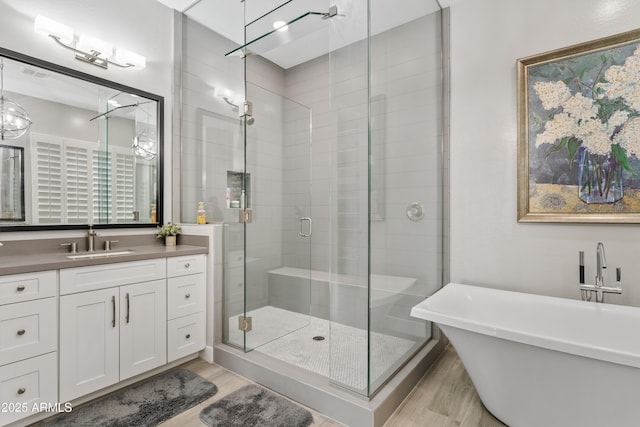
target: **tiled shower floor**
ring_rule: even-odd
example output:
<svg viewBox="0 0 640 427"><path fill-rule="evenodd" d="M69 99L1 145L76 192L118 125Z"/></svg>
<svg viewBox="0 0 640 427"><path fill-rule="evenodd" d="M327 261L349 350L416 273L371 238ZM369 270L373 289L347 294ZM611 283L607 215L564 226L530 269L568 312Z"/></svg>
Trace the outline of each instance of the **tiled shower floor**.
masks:
<svg viewBox="0 0 640 427"><path fill-rule="evenodd" d="M247 335L247 343L249 347L280 360L327 377L333 381L348 388L358 391L366 390L367 380L367 330L356 328L282 309L267 306L246 313L252 317L253 329ZM402 356L414 350L418 343L402 338L371 332L371 382L374 383L388 372L396 369ZM230 318L230 339L233 343L242 345L242 333L234 326L238 324L237 315ZM313 340L317 336L325 337L324 341Z"/></svg>

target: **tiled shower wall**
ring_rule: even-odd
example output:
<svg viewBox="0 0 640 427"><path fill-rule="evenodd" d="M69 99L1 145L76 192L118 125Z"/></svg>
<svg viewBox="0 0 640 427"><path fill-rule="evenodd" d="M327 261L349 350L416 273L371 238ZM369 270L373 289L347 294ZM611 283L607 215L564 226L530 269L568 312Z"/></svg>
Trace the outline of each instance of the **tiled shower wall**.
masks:
<svg viewBox="0 0 640 427"><path fill-rule="evenodd" d="M442 127L441 42L440 13L434 13L373 37L371 42L372 152L372 186L371 263L374 273L417 278L418 287L412 292L426 296L441 286L442 242ZM330 270L331 236L339 240L337 263L332 269L341 274L361 274L359 266L363 257L362 233L366 233L367 150L367 63L366 47L363 40L359 46L351 46L289 69L285 73L285 93L287 97L310 107L313 113L312 198L313 237L312 242L312 269L326 271ZM408 219L405 208L415 201L424 207L424 219L415 222ZM287 243L291 236L285 238L285 264L297 268L295 246ZM332 150L334 131L339 137ZM332 191L336 192L335 203L330 203ZM340 115L340 111L349 111L350 116ZM285 195L288 191L288 181L284 183ZM303 179L304 170L295 179Z"/></svg>
<svg viewBox="0 0 640 427"><path fill-rule="evenodd" d="M225 244L227 255L228 312L235 313L242 308L244 226L238 222L239 209L226 207L227 171L242 172L244 168L244 139L241 122L236 111L217 94L228 94L235 103L244 98L244 62L237 57L224 57L225 53L237 47L234 43L182 15L181 20L182 79L176 86L182 93L180 131L182 146L179 194L181 211L180 222L195 223L198 201L205 201L207 222L223 222L228 225ZM283 111L281 98L272 92L282 92L284 73L280 68L259 58L249 58L247 74L256 85L248 86L248 96L254 105L255 124L247 127L247 171L251 176L251 203L254 219L247 232L247 255L248 299L253 307L267 304L267 287L265 271L282 265L282 191Z"/></svg>
<svg viewBox="0 0 640 427"><path fill-rule="evenodd" d="M249 56L248 79L257 86L249 85L248 95L254 103L255 124L248 128L250 170L259 164L252 175L252 199L255 221L248 235L250 251L265 270L281 265L309 268L308 240L299 238L297 216L310 216L313 220L313 236L311 240L311 269L364 277L367 258L367 49L363 41L286 70L259 58ZM409 293L424 297L441 286L442 202L441 113L440 14L434 13L373 37L371 42L372 182L371 264L373 273L416 278L417 285ZM242 170L242 134L237 114L222 100L214 96L214 88L226 88L242 95L242 59L223 57L235 44L183 17L182 162L181 209L183 222L194 222L198 200L205 201L208 221L223 221L237 227L237 210L225 208L226 170ZM416 201L424 207L424 218L416 223L407 219L406 206ZM256 287L256 300L263 299L266 285L260 290L261 281ZM308 149L310 124L312 137L311 160ZM241 238L232 238L240 249ZM276 92L296 102L279 98ZM311 110L310 123L305 106Z"/></svg>

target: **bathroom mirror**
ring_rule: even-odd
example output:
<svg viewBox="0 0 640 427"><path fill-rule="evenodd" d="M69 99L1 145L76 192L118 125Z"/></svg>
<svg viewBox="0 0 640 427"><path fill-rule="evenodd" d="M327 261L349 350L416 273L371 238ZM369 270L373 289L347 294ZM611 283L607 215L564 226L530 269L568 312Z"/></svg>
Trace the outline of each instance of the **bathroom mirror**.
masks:
<svg viewBox="0 0 640 427"><path fill-rule="evenodd" d="M4 97L19 105L28 115L32 123L23 135L4 133L0 155L0 210L0 231L21 231L66 228L82 228L92 224L98 228L154 226L162 222L162 190L163 98L155 95L15 52L0 48L3 69Z"/></svg>
<svg viewBox="0 0 640 427"><path fill-rule="evenodd" d="M24 187L24 148L8 145L0 144L0 213L3 221L25 221Z"/></svg>

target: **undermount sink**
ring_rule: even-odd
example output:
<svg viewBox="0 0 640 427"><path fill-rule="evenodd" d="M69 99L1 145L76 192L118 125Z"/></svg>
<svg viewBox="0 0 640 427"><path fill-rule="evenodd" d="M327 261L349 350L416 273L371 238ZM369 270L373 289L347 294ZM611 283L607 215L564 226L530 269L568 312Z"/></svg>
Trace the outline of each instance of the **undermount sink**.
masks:
<svg viewBox="0 0 640 427"><path fill-rule="evenodd" d="M67 255L67 258L74 260L85 259L90 259L110 257L115 256L131 254L136 251L130 250L123 250L121 251L97 252L93 252L89 253L73 255Z"/></svg>

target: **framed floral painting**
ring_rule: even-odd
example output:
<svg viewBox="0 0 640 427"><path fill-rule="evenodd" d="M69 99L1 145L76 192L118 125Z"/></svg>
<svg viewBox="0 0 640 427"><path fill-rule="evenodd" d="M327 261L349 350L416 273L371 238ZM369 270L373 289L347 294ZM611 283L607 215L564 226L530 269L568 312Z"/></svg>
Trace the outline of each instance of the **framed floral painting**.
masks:
<svg viewBox="0 0 640 427"><path fill-rule="evenodd" d="M591 222L640 223L640 29L629 32L549 52L518 60L518 222Z"/></svg>

